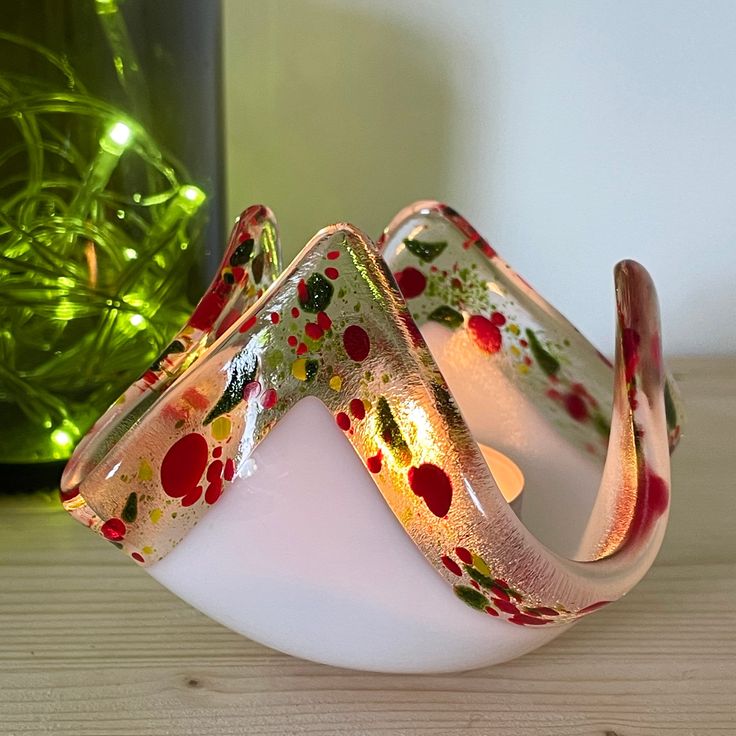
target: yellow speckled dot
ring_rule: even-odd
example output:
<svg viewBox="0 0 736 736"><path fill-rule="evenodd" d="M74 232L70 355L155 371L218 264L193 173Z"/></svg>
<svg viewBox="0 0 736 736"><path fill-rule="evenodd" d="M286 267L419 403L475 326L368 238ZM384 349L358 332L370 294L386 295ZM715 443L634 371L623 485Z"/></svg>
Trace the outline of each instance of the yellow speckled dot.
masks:
<svg viewBox="0 0 736 736"><path fill-rule="evenodd" d="M342 378L338 375L334 375L329 381L329 387L334 391L340 391L342 386Z"/></svg>
<svg viewBox="0 0 736 736"><path fill-rule="evenodd" d="M227 439L230 435L231 429L231 420L225 416L220 416L211 423L211 432L214 439L220 441Z"/></svg>
<svg viewBox="0 0 736 736"><path fill-rule="evenodd" d="M294 378L301 381L305 381L307 376L306 375L306 359L300 358L293 362L291 372Z"/></svg>
<svg viewBox="0 0 736 736"><path fill-rule="evenodd" d="M153 475L153 471L151 465L145 460L141 460L138 471L138 479L141 481L147 481L152 479Z"/></svg>
<svg viewBox="0 0 736 736"><path fill-rule="evenodd" d="M514 324L510 324L507 329L514 334L517 335L521 334L520 333L520 329L518 325Z"/></svg>
<svg viewBox="0 0 736 736"><path fill-rule="evenodd" d="M523 363L522 363L517 366L518 371L523 374L529 373L528 372L530 367Z"/></svg>
<svg viewBox="0 0 736 736"><path fill-rule="evenodd" d="M491 570L483 559L477 555L473 554L473 566L480 572L484 575L491 577Z"/></svg>
<svg viewBox="0 0 736 736"><path fill-rule="evenodd" d="M149 546L145 546L142 548L142 552L147 555L149 555L153 553L153 547Z"/></svg>
<svg viewBox="0 0 736 736"><path fill-rule="evenodd" d="M161 509L156 508L149 512L149 517L154 524L158 523L163 513Z"/></svg>
<svg viewBox="0 0 736 736"><path fill-rule="evenodd" d="M407 507L398 517L400 522L405 525L410 522L414 515L413 509L411 507Z"/></svg>
<svg viewBox="0 0 736 736"><path fill-rule="evenodd" d="M514 356L518 357L522 354L518 347L514 345L515 346L511 346L510 351Z"/></svg>

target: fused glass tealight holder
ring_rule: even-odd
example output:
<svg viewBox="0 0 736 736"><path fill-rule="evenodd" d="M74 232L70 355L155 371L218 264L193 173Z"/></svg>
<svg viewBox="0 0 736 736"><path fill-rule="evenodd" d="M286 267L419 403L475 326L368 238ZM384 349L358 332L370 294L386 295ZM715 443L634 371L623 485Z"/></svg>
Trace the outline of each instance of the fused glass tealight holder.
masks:
<svg viewBox="0 0 736 736"><path fill-rule="evenodd" d="M651 566L665 531L669 499L669 454L679 438L679 398L662 364L658 310L653 284L643 267L628 261L616 267L617 340L615 361L612 365L511 270L458 214L439 203L421 202L399 213L376 245L351 225L334 225L319 232L280 276L277 236L270 211L261 207L248 209L236 224L220 273L173 345L95 426L71 458L62 482L62 503L72 515L116 545L169 589L224 625L274 648L316 661L360 669L401 672L453 671L505 661L542 645L578 620L627 593ZM524 484L524 523L507 502L520 488Z"/></svg>

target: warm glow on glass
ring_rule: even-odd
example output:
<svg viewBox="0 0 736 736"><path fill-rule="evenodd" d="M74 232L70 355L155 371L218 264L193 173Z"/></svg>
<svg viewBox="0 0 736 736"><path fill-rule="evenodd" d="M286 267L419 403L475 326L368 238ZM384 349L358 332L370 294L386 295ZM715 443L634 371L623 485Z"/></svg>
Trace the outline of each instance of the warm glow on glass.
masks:
<svg viewBox="0 0 736 736"><path fill-rule="evenodd" d="M517 499L524 487L524 476L520 468L507 456L497 450L482 444L477 444L504 498L510 503Z"/></svg>

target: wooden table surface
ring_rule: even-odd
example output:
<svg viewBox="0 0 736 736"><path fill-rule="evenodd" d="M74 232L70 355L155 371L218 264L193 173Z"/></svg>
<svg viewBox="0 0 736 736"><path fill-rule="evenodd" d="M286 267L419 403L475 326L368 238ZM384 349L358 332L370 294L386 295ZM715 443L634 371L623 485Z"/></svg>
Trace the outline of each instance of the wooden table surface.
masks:
<svg viewBox="0 0 736 736"><path fill-rule="evenodd" d="M736 358L674 360L688 410L685 438L674 459L672 516L666 540L656 564L645 579L625 600L588 618L544 648L508 664L456 675L410 676L365 674L308 663L273 651L231 633L181 602L109 545L105 545L59 510L54 499L38 495L0 498L0 734L130 735L329 734L386 734L401 735L518 734L523 736L736 734Z"/></svg>

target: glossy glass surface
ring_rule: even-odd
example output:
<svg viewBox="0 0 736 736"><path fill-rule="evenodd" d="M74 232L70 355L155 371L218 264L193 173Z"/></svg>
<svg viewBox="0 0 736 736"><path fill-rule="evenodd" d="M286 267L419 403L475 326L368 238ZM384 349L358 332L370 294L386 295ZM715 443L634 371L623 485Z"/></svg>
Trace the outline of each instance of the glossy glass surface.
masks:
<svg viewBox="0 0 736 736"><path fill-rule="evenodd" d="M255 448L301 399L314 396L324 404L408 535L464 603L484 613L525 627L566 623L624 594L646 572L662 540L669 502L669 450L657 304L653 286L643 267L628 261L617 266L618 336L614 370L504 265L489 247L455 212L422 202L399 215L383 240L387 255L401 245L409 261L398 269L400 290L369 239L348 224L321 230L269 289L190 364L185 363L142 404L127 396L112 423L103 419L100 431L76 454L64 475L64 507L142 564L154 564L178 544L237 477L240 481L259 470L249 461ZM591 521L588 545L594 562L575 562L550 552L527 531L505 502L407 306L427 292L414 313L419 322L438 319L471 338L464 349L480 351L490 361L502 360L522 389L520 400L548 402L556 426L587 452L589 442L603 456L604 436L595 417L585 421L569 396L577 396L590 415L603 408L605 374L613 378L613 408L601 489ZM214 303L206 296L194 315L208 314L204 331L221 322L227 300ZM430 288L432 274L456 271L462 285ZM410 289L406 270L413 267L424 280L424 290ZM562 400L542 389L549 380L558 387ZM218 275L210 295L222 288L225 270ZM467 291L462 280L477 285Z"/></svg>

